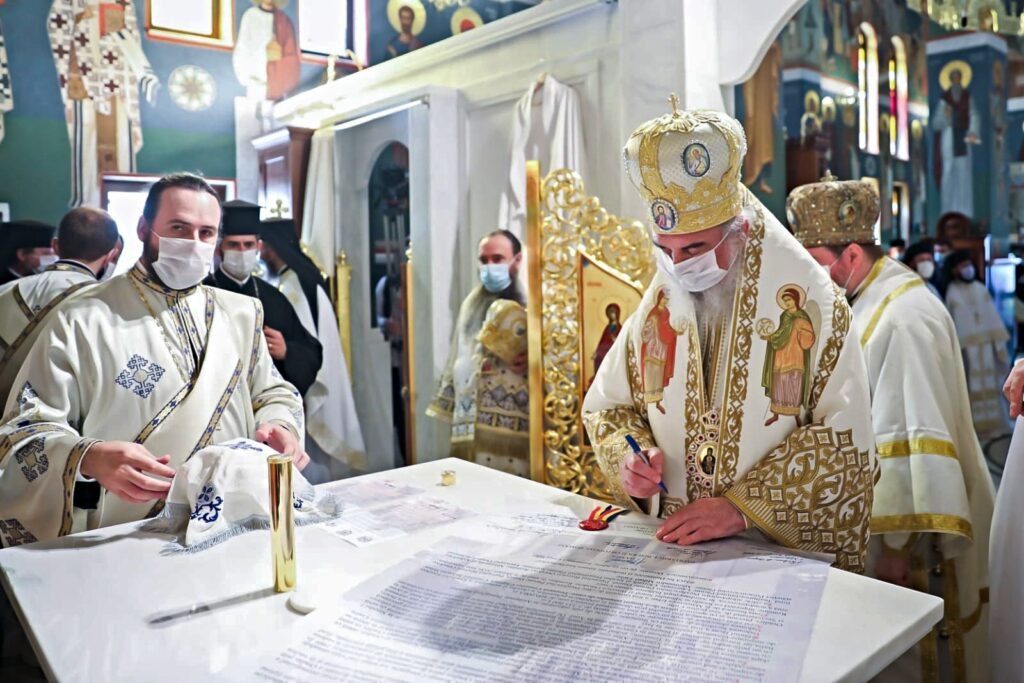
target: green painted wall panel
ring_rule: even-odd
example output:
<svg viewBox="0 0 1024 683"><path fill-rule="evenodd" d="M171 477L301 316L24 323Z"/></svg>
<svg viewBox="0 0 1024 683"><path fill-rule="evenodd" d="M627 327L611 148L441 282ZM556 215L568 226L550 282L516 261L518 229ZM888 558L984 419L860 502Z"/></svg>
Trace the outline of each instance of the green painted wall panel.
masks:
<svg viewBox="0 0 1024 683"><path fill-rule="evenodd" d="M176 171L201 172L204 176L222 178L235 178L236 162L234 136L214 133L188 132L177 130L146 128L144 132L144 144L137 157L137 169L139 173L161 174Z"/></svg>
<svg viewBox="0 0 1024 683"><path fill-rule="evenodd" d="M16 219L31 218L56 223L66 211L70 193L70 152L66 124L61 119L27 118L8 114L4 116L5 136L0 143L0 202L10 202L12 217Z"/></svg>

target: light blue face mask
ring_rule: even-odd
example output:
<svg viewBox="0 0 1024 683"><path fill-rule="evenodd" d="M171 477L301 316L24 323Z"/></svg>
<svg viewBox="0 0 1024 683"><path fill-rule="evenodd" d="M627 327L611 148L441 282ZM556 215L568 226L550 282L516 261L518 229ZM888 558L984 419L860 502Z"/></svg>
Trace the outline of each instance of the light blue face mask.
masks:
<svg viewBox="0 0 1024 683"><path fill-rule="evenodd" d="M511 283L511 277L508 263L497 263L495 264L481 264L479 267L479 275L481 283L488 292L496 294L503 291L509 287Z"/></svg>

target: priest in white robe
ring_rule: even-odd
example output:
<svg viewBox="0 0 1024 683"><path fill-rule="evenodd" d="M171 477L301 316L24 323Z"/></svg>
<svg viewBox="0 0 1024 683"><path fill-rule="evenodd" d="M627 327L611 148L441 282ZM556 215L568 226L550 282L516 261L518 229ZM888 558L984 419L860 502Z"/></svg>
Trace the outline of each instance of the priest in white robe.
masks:
<svg viewBox="0 0 1024 683"><path fill-rule="evenodd" d="M85 207L70 210L61 220L53 246L59 260L40 273L15 280L10 286L0 291L0 401L6 402L16 375L33 343L44 320L63 301L90 284L94 284L113 267L120 252L118 229L114 220L104 211Z"/></svg>
<svg viewBox="0 0 1024 683"><path fill-rule="evenodd" d="M320 341L323 348L323 363L305 397L307 424L307 450L314 461L306 478L315 483L334 480L368 470L367 455L353 396L351 380L332 303L319 269L301 249L294 223L290 218L262 221L260 228L264 261L278 276L278 287L292 305L306 330Z"/></svg>
<svg viewBox="0 0 1024 683"><path fill-rule="evenodd" d="M511 143L509 179L501 196L499 205L498 228L509 230L519 238L523 236L526 217L526 160L539 160L543 169L570 169L586 179L586 161L580 100L579 96L573 88L560 82L550 74L543 74L517 102Z"/></svg>
<svg viewBox="0 0 1024 683"><path fill-rule="evenodd" d="M463 301L452 335L449 357L427 415L451 423L450 455L519 476L529 477L529 402L527 372L525 296L516 278L523 258L521 244L512 232L499 230L485 236L478 246L478 270L480 282Z"/></svg>
<svg viewBox="0 0 1024 683"><path fill-rule="evenodd" d="M798 187L789 196L786 210L796 237L850 297L859 344L863 350L872 394L872 419L882 476L875 486L868 570L876 578L944 598L945 616L920 643L883 672L879 681L934 680L933 673L944 669L951 680L988 681L987 631L988 539L994 501L994 489L972 421L959 341L950 315L919 274L886 255L873 239L879 208L877 189L863 181L837 181L829 175L821 182ZM928 570L941 567L939 576Z"/></svg>
<svg viewBox="0 0 1024 683"><path fill-rule="evenodd" d="M958 251L949 256L944 263L947 284L945 301L956 327L962 350L976 433L984 441L1010 433L1010 426L1000 396L1000 388L1009 364L1008 348L1009 334L986 286L979 280L977 270L968 251Z"/></svg>
<svg viewBox="0 0 1024 683"><path fill-rule="evenodd" d="M724 113L706 110L676 111L673 97L673 112L638 127L625 147L627 173L650 209L658 272L604 360L583 403L583 417L598 460L619 504L665 519L656 536L667 543L689 544L737 535L751 527L781 546L831 554L837 567L863 572L876 469L867 380L847 301L837 287L776 219L742 186L739 176L746 147L742 126ZM645 451L642 457L630 450L628 435Z"/></svg>
<svg viewBox="0 0 1024 683"><path fill-rule="evenodd" d="M1024 681L1024 650L1021 646L1021 634L1024 630L1024 536L1021 532L1021 519L1024 515L1024 420L1019 418L1024 411L1024 360L1018 360L1004 385L1004 394L1010 404L1011 417L1016 419L1014 431L997 495L990 540L991 602L989 624L992 681Z"/></svg>
<svg viewBox="0 0 1024 683"><path fill-rule="evenodd" d="M305 433L301 397L275 370L262 332L262 309L255 299L199 285L210 270L220 222L220 206L215 191L200 177L176 173L153 185L137 230L145 251L132 271L90 288L51 314L17 377L0 428L0 539L7 547L104 526L143 519L162 505L177 467L208 444L246 437L266 443L279 452L294 454L300 470L308 459L299 444Z"/></svg>

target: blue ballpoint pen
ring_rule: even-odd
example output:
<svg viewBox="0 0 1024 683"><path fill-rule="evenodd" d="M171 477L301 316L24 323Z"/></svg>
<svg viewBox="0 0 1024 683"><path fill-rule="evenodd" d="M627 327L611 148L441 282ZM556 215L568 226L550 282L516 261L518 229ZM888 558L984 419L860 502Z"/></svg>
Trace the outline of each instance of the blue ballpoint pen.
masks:
<svg viewBox="0 0 1024 683"><path fill-rule="evenodd" d="M648 457L643 452L633 437L627 434L625 437L627 443L633 451L636 454L643 460L646 465L651 466L651 463ZM667 494L668 492L667 488L663 481L664 480L659 480L658 485L661 491Z"/></svg>

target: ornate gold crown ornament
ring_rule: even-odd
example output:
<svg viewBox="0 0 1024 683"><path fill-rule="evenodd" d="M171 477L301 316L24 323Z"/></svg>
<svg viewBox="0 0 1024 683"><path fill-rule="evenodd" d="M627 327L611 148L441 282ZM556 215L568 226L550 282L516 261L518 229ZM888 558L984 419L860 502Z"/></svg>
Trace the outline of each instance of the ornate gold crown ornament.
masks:
<svg viewBox="0 0 1024 683"><path fill-rule="evenodd" d="M880 208L879 197L874 186L864 181L839 181L828 172L819 182L800 186L792 191L787 199L787 218L794 235L805 247L828 246L844 246L855 243L860 244L875 243L874 227L879 217Z"/></svg>
<svg viewBox="0 0 1024 683"><path fill-rule="evenodd" d="M727 222L739 214L744 204L740 175L746 144L743 128L736 120L721 112L701 109L679 111L677 97L673 94L669 99L673 112L642 124L631 134L624 149L624 158L627 175L649 206L653 234L687 234L701 231Z"/></svg>

